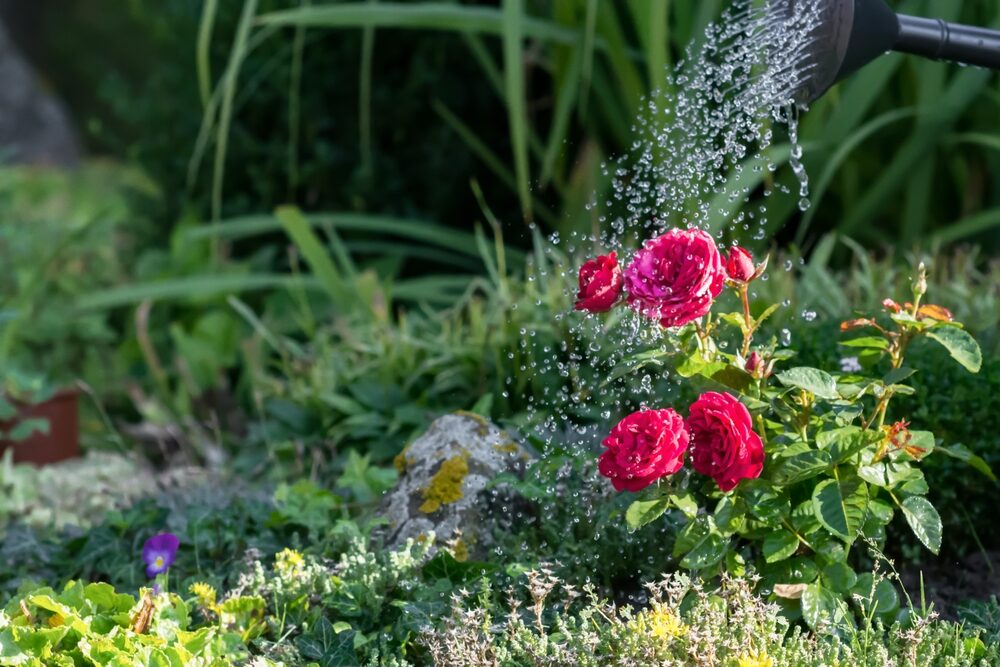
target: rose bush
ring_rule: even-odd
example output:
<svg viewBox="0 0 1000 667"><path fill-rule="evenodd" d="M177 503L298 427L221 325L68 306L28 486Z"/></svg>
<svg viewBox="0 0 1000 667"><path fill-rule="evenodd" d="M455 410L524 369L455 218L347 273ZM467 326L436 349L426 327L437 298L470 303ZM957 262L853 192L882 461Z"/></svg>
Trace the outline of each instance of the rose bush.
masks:
<svg viewBox="0 0 1000 667"><path fill-rule="evenodd" d="M760 324L780 306L751 303L751 284L765 273L767 260L757 264L744 248L731 249L725 267L712 238L699 230L672 230L643 244L624 271L623 289L627 306L664 327L662 349L640 351L611 372L617 377L654 359L673 357L675 375L707 386L694 405L644 410L627 417L608 435L598 468L619 491L640 491L624 516L633 530L665 515L677 528L671 556L703 578L753 569L760 577L760 587L793 614L800 614L817 631L846 632L853 622L851 606L860 597L874 599L886 621L899 612L898 595L890 581L873 582L872 573L859 572L858 541L880 550L886 540L886 526L899 514L926 547L936 553L942 542L942 523L927 495L931 492L918 464L935 453L961 459L992 478L987 463L962 445L939 442L931 433L911 427L910 415L892 413L892 397L916 392L908 382L915 372L904 363L914 341L922 339L942 345L968 372L978 372L983 358L976 342L943 306L921 303L926 292L925 268L918 266L910 302L883 301L883 313L855 318L840 325L852 363L833 371L787 364L796 352L773 341L755 341ZM734 312L711 312L724 284L731 286L739 308ZM683 466L688 451L691 467ZM678 412L688 414L682 425Z"/></svg>

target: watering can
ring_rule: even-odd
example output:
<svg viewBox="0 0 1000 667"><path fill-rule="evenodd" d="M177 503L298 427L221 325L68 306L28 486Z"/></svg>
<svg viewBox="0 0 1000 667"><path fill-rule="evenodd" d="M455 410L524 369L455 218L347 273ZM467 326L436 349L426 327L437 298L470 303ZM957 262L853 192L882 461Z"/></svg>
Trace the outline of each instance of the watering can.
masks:
<svg viewBox="0 0 1000 667"><path fill-rule="evenodd" d="M804 79L797 95L799 101L807 103L816 99L834 84L885 53L895 51L1000 70L1000 31L948 22L942 20L896 14L883 0L804 0L815 3L820 13L820 20L810 37L808 62L811 66L810 74ZM780 11L792 9L800 0L772 0L772 6Z"/></svg>

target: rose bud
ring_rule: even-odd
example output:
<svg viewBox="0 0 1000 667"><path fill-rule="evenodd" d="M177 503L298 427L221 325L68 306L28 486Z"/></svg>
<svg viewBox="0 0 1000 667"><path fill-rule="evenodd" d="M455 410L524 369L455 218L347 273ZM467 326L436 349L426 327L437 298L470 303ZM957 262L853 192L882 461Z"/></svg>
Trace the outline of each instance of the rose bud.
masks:
<svg viewBox="0 0 1000 667"><path fill-rule="evenodd" d="M902 306L890 298L887 298L882 301L882 306L888 311L894 313L898 313L902 311Z"/></svg>
<svg viewBox="0 0 1000 667"><path fill-rule="evenodd" d="M756 351L752 351L745 362L744 368L749 374L755 378L761 378L765 376L765 362L762 356Z"/></svg>
<svg viewBox="0 0 1000 667"><path fill-rule="evenodd" d="M618 264L615 251L588 261L580 268L578 281L579 289L575 309L595 313L608 311L612 308L620 296L623 285L623 277L621 269Z"/></svg>
<svg viewBox="0 0 1000 667"><path fill-rule="evenodd" d="M751 253L740 246L736 246L731 250L727 259L726 269L728 277L734 281L744 283L752 281L756 276L756 270Z"/></svg>

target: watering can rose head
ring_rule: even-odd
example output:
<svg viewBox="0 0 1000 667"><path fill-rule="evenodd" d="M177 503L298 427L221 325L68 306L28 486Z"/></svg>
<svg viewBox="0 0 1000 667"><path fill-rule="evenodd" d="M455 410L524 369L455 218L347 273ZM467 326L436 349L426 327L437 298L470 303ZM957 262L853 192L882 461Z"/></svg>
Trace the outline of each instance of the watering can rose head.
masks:
<svg viewBox="0 0 1000 667"><path fill-rule="evenodd" d="M725 267L715 242L710 235L701 230L673 229L648 241L637 253L625 271L624 281L630 307L644 316L658 320L663 327L680 327L708 314L714 300L722 291L726 277Z"/></svg>
<svg viewBox="0 0 1000 667"><path fill-rule="evenodd" d="M579 290L575 306L575 310L583 310L595 313L608 311L615 305L622 291L623 281L622 271L617 261L617 257L615 251L588 261L579 270Z"/></svg>

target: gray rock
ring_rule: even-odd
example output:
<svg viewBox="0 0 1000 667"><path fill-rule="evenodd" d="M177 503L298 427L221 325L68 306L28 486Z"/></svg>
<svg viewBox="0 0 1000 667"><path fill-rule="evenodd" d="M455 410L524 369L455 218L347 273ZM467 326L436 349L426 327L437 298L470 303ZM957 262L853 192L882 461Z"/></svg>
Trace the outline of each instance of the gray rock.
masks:
<svg viewBox="0 0 1000 667"><path fill-rule="evenodd" d="M390 547L400 546L409 538L424 539L432 535L440 543L450 542L455 553L463 555L473 550L478 551L490 543L487 515L492 504L491 499L483 491L490 482L503 472L520 472L532 458L528 451L505 432L484 418L471 413L461 412L438 418L424 434L407 447L395 460L401 474L398 484L383 500L382 513L389 521L387 542Z"/></svg>
<svg viewBox="0 0 1000 667"><path fill-rule="evenodd" d="M80 151L67 114L59 102L42 88L33 69L23 56L8 34L6 28L0 23L0 163L16 163L55 166L75 166L80 160Z"/></svg>

